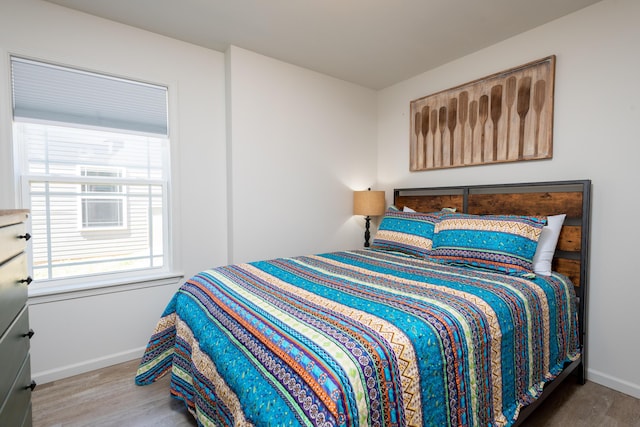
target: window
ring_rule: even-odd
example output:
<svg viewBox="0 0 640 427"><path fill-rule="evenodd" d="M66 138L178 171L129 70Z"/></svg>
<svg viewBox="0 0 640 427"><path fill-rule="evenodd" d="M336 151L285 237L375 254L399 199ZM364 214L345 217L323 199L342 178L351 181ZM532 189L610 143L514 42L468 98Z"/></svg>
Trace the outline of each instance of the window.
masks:
<svg viewBox="0 0 640 427"><path fill-rule="evenodd" d="M87 275L100 276L120 273L143 274L168 268L168 231L169 144L167 128L167 89L163 87L12 57L13 108L14 118L13 129L17 174L24 205L30 207L33 240L32 265L36 285L70 280Z"/></svg>
<svg viewBox="0 0 640 427"><path fill-rule="evenodd" d="M106 227L125 227L125 198L119 195L123 193L123 185L105 183L81 184L81 192L83 196L80 200L80 207L81 229L103 229ZM102 177L122 177L122 169L97 168L93 167L81 166L80 170L81 176Z"/></svg>

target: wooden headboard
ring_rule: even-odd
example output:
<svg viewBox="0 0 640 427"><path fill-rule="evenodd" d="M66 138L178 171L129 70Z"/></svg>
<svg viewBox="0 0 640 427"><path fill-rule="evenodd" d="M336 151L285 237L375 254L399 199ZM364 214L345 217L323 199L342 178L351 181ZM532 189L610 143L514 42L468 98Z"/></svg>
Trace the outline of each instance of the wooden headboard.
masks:
<svg viewBox="0 0 640 427"><path fill-rule="evenodd" d="M459 212L474 214L496 214L545 216L563 213L567 215L560 235L552 266L554 270L569 277L574 284L578 298L579 310L579 319L582 344L585 330L585 306L587 294L590 218L590 200L591 180L578 180L574 181L540 182L534 183L460 186L427 188L394 189L394 205L400 209L406 206L421 212L432 212L447 207L455 208Z"/></svg>

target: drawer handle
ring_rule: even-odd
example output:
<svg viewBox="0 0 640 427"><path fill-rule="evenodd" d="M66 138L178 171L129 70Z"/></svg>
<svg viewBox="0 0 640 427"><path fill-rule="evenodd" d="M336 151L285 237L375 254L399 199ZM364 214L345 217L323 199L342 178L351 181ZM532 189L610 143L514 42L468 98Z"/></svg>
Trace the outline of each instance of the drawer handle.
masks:
<svg viewBox="0 0 640 427"><path fill-rule="evenodd" d="M18 238L22 239L26 239L24 240L26 241L30 240L32 236L28 233L23 234L25 235L19 235Z"/></svg>
<svg viewBox="0 0 640 427"><path fill-rule="evenodd" d="M32 283L33 279L32 280L31 276L29 276L25 279L19 280L19 283L27 283L25 284L30 285Z"/></svg>
<svg viewBox="0 0 640 427"><path fill-rule="evenodd" d="M33 329L29 329L28 333L23 334L22 337L28 337L30 339L34 336L35 332L34 333Z"/></svg>
<svg viewBox="0 0 640 427"><path fill-rule="evenodd" d="M36 388L37 384L33 379L30 384L26 387L24 388L26 389L30 389L32 391Z"/></svg>

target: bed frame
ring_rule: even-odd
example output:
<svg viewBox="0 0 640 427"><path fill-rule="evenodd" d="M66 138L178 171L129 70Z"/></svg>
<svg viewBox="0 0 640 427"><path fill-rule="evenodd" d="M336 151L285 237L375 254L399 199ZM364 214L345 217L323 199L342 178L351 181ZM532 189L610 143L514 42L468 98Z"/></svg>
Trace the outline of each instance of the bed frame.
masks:
<svg viewBox="0 0 640 427"><path fill-rule="evenodd" d="M519 417L514 425L518 425L571 373L576 374L580 385L586 382L586 310L588 283L589 243L591 201L590 196L591 180L571 181L540 182L534 183L461 186L401 189L394 189L394 205L400 209L406 206L421 212L437 211L443 208L456 208L457 212L476 214L502 214L544 216L563 213L567 215L560 235L553 261L553 270L568 276L574 282L578 304L579 339L582 351L579 359L567 365L554 381L547 383L540 398L520 411Z"/></svg>

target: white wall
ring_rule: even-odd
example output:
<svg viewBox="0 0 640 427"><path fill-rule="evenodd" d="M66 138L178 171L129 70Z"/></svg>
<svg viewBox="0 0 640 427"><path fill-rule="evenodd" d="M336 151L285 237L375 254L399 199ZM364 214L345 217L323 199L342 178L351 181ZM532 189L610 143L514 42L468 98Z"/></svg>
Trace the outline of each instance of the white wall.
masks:
<svg viewBox="0 0 640 427"><path fill-rule="evenodd" d="M639 228L634 224L640 205L637 191L640 174L640 143L637 136L640 123L640 56L637 51L640 44L640 3L636 0L605 0L590 7L395 85L379 92L378 164L380 185L388 190L398 187L542 181L546 180L589 179L593 181L592 233L588 323L588 350L587 363L589 379L640 398L640 370L637 366L640 343L637 327L640 323L640 310L636 309L640 296L637 275ZM408 172L409 102L414 99L546 56L557 54L553 159L412 173Z"/></svg>
<svg viewBox="0 0 640 427"><path fill-rule="evenodd" d="M11 109L9 53L151 82L168 85L170 93L170 127L172 167L171 215L173 228L175 270L190 275L209 266L227 263L225 140L224 54L201 48L36 0L1 0L0 9L0 208L18 207L14 192L11 153ZM176 277L159 282L158 286L135 289L123 287L96 296L89 293L63 295L56 298L30 298L31 327L37 332L32 341L32 370L35 379L42 382L139 356L158 318L178 284Z"/></svg>
<svg viewBox="0 0 640 427"><path fill-rule="evenodd" d="M352 215L352 191L376 185L376 95L374 91L232 46L227 53L229 104L230 163L232 256L233 263L284 256L307 254L363 246L363 219Z"/></svg>

